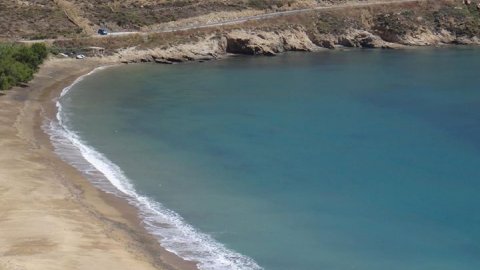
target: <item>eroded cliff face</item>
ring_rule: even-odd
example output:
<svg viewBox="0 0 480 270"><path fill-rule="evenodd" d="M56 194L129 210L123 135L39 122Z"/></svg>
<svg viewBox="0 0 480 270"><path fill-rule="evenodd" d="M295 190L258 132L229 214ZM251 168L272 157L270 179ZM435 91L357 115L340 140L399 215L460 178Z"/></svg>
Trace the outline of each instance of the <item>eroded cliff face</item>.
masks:
<svg viewBox="0 0 480 270"><path fill-rule="evenodd" d="M133 47L127 49L119 50L117 53L109 57L116 58L112 61L120 61L125 63L134 62L153 62L167 64L171 64L179 62L192 61L205 61L220 58L226 54L226 39L218 36L209 36L203 38L199 41L190 43L181 44L164 48L140 49Z"/></svg>
<svg viewBox="0 0 480 270"><path fill-rule="evenodd" d="M205 61L220 58L229 54L260 55L274 56L274 55L288 51L314 51L322 48L315 45L309 37L305 29L299 29L290 29L278 31L246 30L235 30L217 35L211 35L203 38L195 42L173 46L166 48L160 48L139 50L135 48L131 48L119 51L114 57L119 57L122 62L153 62L170 64L178 62L191 61Z"/></svg>
<svg viewBox="0 0 480 270"><path fill-rule="evenodd" d="M234 27L230 29L218 30L213 34L197 37L197 41L173 46L162 49L134 50L124 50L119 52L119 56L126 62L133 61L152 61L160 63L170 63L186 61L201 61L223 57L228 54L263 55L271 56L288 51L314 51L322 49L351 48L398 48L410 46L437 46L449 44L465 44L480 45L480 8L477 8L477 3L466 4L460 0L439 0L388 6L383 6L326 12L316 12L300 17Z"/></svg>
<svg viewBox="0 0 480 270"><path fill-rule="evenodd" d="M287 51L312 51L319 48L309 39L305 29L291 29L271 32L261 31L236 30L228 33L225 36L227 42L226 51L227 53L256 55L273 55Z"/></svg>
<svg viewBox="0 0 480 270"><path fill-rule="evenodd" d="M384 48L395 48L405 46L435 46L449 44L479 44L480 28L480 7L478 3L465 4L463 0L439 0L437 1L426 1L393 6L388 8L384 7L351 10L343 14L335 12L320 14L310 17L314 22L308 26L309 35L316 45L328 48L345 47Z"/></svg>

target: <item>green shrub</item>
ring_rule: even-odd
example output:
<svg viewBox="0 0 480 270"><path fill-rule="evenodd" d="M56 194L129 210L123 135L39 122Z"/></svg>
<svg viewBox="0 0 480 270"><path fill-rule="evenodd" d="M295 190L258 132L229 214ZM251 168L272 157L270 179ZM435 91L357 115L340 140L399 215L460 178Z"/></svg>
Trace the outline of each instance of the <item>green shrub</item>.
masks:
<svg viewBox="0 0 480 270"><path fill-rule="evenodd" d="M47 56L48 54L48 50L44 44L37 43L30 46L11 44L0 44L0 90L5 90L22 83L25 83L32 79L34 74Z"/></svg>

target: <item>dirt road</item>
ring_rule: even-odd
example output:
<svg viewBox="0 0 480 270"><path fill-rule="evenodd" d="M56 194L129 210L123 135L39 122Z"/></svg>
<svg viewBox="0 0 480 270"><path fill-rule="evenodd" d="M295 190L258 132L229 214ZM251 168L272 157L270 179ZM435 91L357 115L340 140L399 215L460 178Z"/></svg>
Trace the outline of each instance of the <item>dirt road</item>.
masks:
<svg viewBox="0 0 480 270"><path fill-rule="evenodd" d="M145 32L138 31L122 32L112 32L105 36L99 35L94 35L95 38L105 38L111 36L124 36L141 34L139 35L147 35L153 33L166 33L191 30L213 27L217 27L240 24L251 21L256 21L274 18L278 17L294 15L322 10L331 10L347 8L354 8L380 5L384 5L406 3L425 2L430 0L382 0L384 1L375 0L368 1L336 5L326 6L320 6L309 8L284 11L278 11L252 16L248 16L230 20L227 20L220 22L196 25L187 27L169 28L171 29ZM28 40L20 41L26 43L51 42L57 40L71 40L68 38L62 38L58 39Z"/></svg>

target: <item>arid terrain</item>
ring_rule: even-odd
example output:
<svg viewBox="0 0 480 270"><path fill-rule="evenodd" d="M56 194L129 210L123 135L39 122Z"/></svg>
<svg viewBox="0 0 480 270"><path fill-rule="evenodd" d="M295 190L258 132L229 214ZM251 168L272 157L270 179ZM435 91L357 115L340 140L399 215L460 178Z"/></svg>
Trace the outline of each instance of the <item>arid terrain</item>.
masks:
<svg viewBox="0 0 480 270"><path fill-rule="evenodd" d="M107 27L114 31L136 30L162 23L173 22L183 19L218 13L224 14L226 13L233 17L238 12L249 11L284 10L309 7L320 4L328 5L346 2L346 0L333 0L329 1L319 0L167 0L129 0L123 1L115 0L111 1L89 0L37 0L33 1L15 0L0 1L0 38L20 38L33 39L80 36L94 33L98 27Z"/></svg>
<svg viewBox="0 0 480 270"><path fill-rule="evenodd" d="M233 30L238 34L237 30L273 32L278 31L296 31L304 32L315 46L332 49L337 46L352 47L395 47L395 45L433 45L458 43L462 44L477 43L480 26L480 10L477 2L471 1L467 6L463 0L384 0L251 0L196 0L153 1L143 0L115 1L77 0L45 0L29 1L9 0L0 2L0 39L13 41L44 40L52 43L57 52L82 52L88 54L84 49L93 46L105 48L108 55L115 53L120 49L135 48L157 49L202 40L213 35L217 37L231 37L227 33ZM100 38L96 31L100 28L106 28L112 33L108 36ZM273 48L271 52L279 52L283 50ZM260 49L252 54L263 54Z"/></svg>
<svg viewBox="0 0 480 270"><path fill-rule="evenodd" d="M300 10L267 12L241 11L246 17L231 19L231 13L225 12L221 21L213 20L209 14L180 20L173 23L151 25L148 30L125 33L103 37L93 36L48 40L56 52L84 53L88 55L98 55L97 51L92 52L89 47L101 48L103 57L114 57L117 62L152 62L167 63L198 60L207 60L222 57L227 54L272 55L286 51L312 51L323 49L358 47L363 48L398 48L410 46L436 46L458 44L479 44L480 24L480 12L475 1L468 5L459 0L407 0L403 1L356 1L317 6Z"/></svg>

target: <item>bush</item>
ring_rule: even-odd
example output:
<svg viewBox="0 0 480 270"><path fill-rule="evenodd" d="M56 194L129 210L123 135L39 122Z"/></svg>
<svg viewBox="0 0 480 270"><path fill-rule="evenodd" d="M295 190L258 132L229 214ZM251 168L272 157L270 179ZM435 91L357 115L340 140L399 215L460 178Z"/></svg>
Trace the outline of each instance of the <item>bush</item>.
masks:
<svg viewBox="0 0 480 270"><path fill-rule="evenodd" d="M48 51L45 45L37 43L30 46L10 44L0 44L0 90L5 90L22 83L25 83L32 79L34 74L47 56L48 55Z"/></svg>

